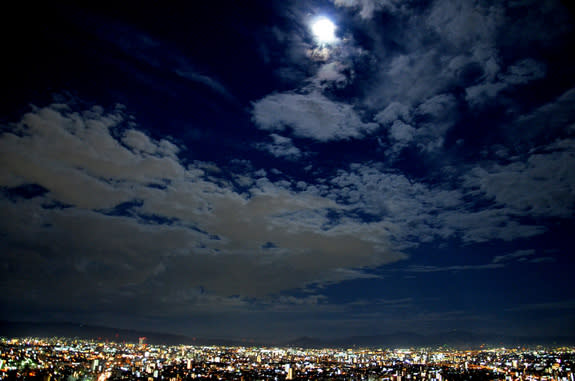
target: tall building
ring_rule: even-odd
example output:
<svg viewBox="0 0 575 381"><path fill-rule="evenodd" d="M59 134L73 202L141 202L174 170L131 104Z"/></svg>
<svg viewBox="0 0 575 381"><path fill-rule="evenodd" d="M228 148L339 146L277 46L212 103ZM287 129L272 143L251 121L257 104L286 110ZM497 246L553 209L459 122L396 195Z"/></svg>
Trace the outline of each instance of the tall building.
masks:
<svg viewBox="0 0 575 381"><path fill-rule="evenodd" d="M293 368L289 367L291 368L288 368L287 373L286 380L293 380Z"/></svg>

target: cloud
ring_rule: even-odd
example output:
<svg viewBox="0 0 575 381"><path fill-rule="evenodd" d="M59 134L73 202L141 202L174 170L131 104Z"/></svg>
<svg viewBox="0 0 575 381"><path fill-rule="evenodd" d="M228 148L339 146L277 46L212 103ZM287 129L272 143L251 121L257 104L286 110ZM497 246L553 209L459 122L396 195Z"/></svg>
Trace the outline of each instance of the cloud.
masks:
<svg viewBox="0 0 575 381"><path fill-rule="evenodd" d="M572 15L567 4L559 0L548 0L542 1L524 0L505 3L509 13L517 14L520 11L524 17L518 17L508 20L505 27L506 32L502 37L501 43L504 49L523 50L543 50L558 46L566 35L573 32ZM524 32L529 30L529 34Z"/></svg>
<svg viewBox="0 0 575 381"><path fill-rule="evenodd" d="M236 98L233 96L225 86L215 79L205 75L199 73L187 65L185 65L184 68L174 70L174 72L183 78L196 82L200 83L208 87L215 92L221 95L231 101L237 102Z"/></svg>
<svg viewBox="0 0 575 381"><path fill-rule="evenodd" d="M485 242L496 238L509 240L541 234L542 227L521 224L514 219L515 206L507 205L477 211L465 202L468 191L414 181L401 174L387 172L376 164L353 164L329 178L320 179L316 185L304 183L294 186L289 182L272 183L264 170L257 173L251 166L236 166L236 176L248 190L239 195L228 181L219 177L223 170L213 163L194 162L184 167L178 156L180 149L168 140L155 140L125 121L127 117L122 111L104 112L100 107L78 113L62 105L34 109L0 136L1 187L11 189L34 183L47 191L29 199L3 197L0 201L5 217L0 224L4 236L3 251L7 253L2 279L25 281L45 278L42 274L55 267L61 274L60 280L42 284L30 282L30 296L14 293L14 297L35 298L59 293L83 305L81 300L92 298L103 306L115 300L148 298L159 307L166 308L175 300L182 300L176 309L189 312L201 298L197 290L203 290L221 305L248 303L245 299L226 300L234 295L244 298L261 298L313 284L322 285L375 276L363 270L407 258L402 251L425 242L458 237L465 242ZM489 177L508 169L501 166L467 176L465 186L488 197L500 187ZM291 139L273 133L274 144L288 148ZM528 167L514 168L519 174L531 179ZM440 109L430 104L422 109L435 116ZM487 267L496 268L507 259L501 258ZM452 266L450 270L468 270L476 267ZM26 266L27 261L35 261L39 266ZM560 170L546 170L562 177ZM364 215L374 216L366 223Z"/></svg>
<svg viewBox="0 0 575 381"><path fill-rule="evenodd" d="M384 108L385 109L376 114L374 119L378 122L382 124L387 125L393 123L397 120L408 122L411 120L411 112L409 107L402 104L398 102L392 102Z"/></svg>
<svg viewBox="0 0 575 381"><path fill-rule="evenodd" d="M571 88L566 91L555 99L539 107L527 114L519 117L509 130L510 138L516 140L529 143L531 148L533 144L532 140L543 140L553 144L549 139L555 140L559 137L573 137L575 134L575 88ZM571 145L571 141L567 139L555 142L556 145Z"/></svg>
<svg viewBox="0 0 575 381"><path fill-rule="evenodd" d="M314 78L314 82L315 81L320 85L325 82L331 83L335 83L337 87L342 87L348 84L350 80L344 72L349 68L347 66L337 61L324 64L318 70Z"/></svg>
<svg viewBox="0 0 575 381"><path fill-rule="evenodd" d="M452 271L487 270L502 268L505 266L503 264L493 263L488 264L476 265L458 265L442 267L432 266L411 266L405 269L405 271L410 272L420 273L437 272Z"/></svg>
<svg viewBox="0 0 575 381"><path fill-rule="evenodd" d="M162 140L157 143L151 140L147 135L140 131L132 129L126 131L122 139L123 143L130 148L140 153L144 153L153 155L168 156L175 157L179 150L177 146L167 140Z"/></svg>
<svg viewBox="0 0 575 381"><path fill-rule="evenodd" d="M25 115L13 133L4 133L0 142L1 155L0 160L3 170L0 180L0 186L14 187L26 184L38 184L49 190L53 199L65 204L70 204L83 208L108 208L130 200L132 196L130 186L126 186L124 182L128 181L138 184L161 182L163 178L183 176L184 171L174 158L178 148L167 140L153 142L142 134L128 130L123 139L134 151L126 147L110 135L110 128L119 124L123 117L120 111L110 114L104 114L102 109L97 108L81 113L70 112L64 107L56 106L51 108L44 108Z"/></svg>
<svg viewBox="0 0 575 381"><path fill-rule="evenodd" d="M360 14L361 18L366 19L371 19L373 15L376 11L385 10L392 12L396 11L401 8L401 1L397 0L332 0L336 6L345 7L349 7L353 8L358 9Z"/></svg>
<svg viewBox="0 0 575 381"><path fill-rule="evenodd" d="M489 6L466 0L435 0L426 8L414 7L401 18L401 22L391 23L384 28L369 28L370 36L376 44L372 52L376 60L374 77L377 81L369 83L366 102L374 108L383 108L392 102L398 102L410 107L414 107L432 97L449 92L460 86L467 87L476 84L485 78L494 78L499 70L500 60L497 48L497 40L501 26L505 25L504 8L495 5Z"/></svg>
<svg viewBox="0 0 575 381"><path fill-rule="evenodd" d="M430 266L414 265L406 267L401 271L417 273L427 273L452 271L485 270L500 269L514 262L531 263L544 263L555 262L555 259L551 257L547 257L529 258L535 255L535 249L527 249L525 250L520 250L504 255L495 256L490 263L481 264L463 265L439 266Z"/></svg>
<svg viewBox="0 0 575 381"><path fill-rule="evenodd" d="M497 256L493 258L492 263L496 263L507 262L515 260L522 261L527 260L526 256L527 257L535 255L535 250L531 249L527 249L529 250L521 250L511 253L500 256Z"/></svg>
<svg viewBox="0 0 575 381"><path fill-rule="evenodd" d="M478 3L466 0L438 0L434 1L426 23L448 42L458 47L462 47L468 44L494 44L498 29L503 24L504 18L504 10L500 7L495 5L487 6L482 3Z"/></svg>
<svg viewBox="0 0 575 381"><path fill-rule="evenodd" d="M282 131L289 127L295 136L310 138L323 142L333 140L343 140L353 138L360 138L374 131L379 126L374 123L364 123L351 105L332 101L318 92L307 94L282 93L269 95L253 104L253 120L260 129L272 131Z"/></svg>
<svg viewBox="0 0 575 381"><path fill-rule="evenodd" d="M453 111L456 105L456 100L454 95L450 94L439 94L426 100L417 107L416 113L420 115L424 115L430 117L435 121L443 121L446 119L453 119Z"/></svg>
<svg viewBox="0 0 575 381"><path fill-rule="evenodd" d="M538 62L531 58L527 58L519 61L509 67L505 73L498 75L497 80L489 79L479 84L471 86L466 89L466 99L470 105L477 107L483 105L492 100L502 91L518 85L522 85L532 81L544 78L546 74L546 66L542 63Z"/></svg>
<svg viewBox="0 0 575 381"><path fill-rule="evenodd" d="M256 148L258 148L267 151L276 157L280 157L292 160L298 159L302 156L302 152L294 145L292 139L276 134L269 134L273 141L272 143L260 143L256 144Z"/></svg>
<svg viewBox="0 0 575 381"><path fill-rule="evenodd" d="M493 164L489 166L477 167L466 176L467 185L475 187L487 198L491 198L499 205L507 208L510 213L520 216L556 217L569 218L573 216L575 201L575 175L572 170L575 165L575 141L571 139L564 139L542 148L527 156L525 160L517 159L506 165Z"/></svg>
<svg viewBox="0 0 575 381"><path fill-rule="evenodd" d="M182 79L200 84L233 103L239 103L232 93L220 81L206 73L194 65L184 52L171 42L157 38L145 32L134 24L123 24L112 18L99 15L76 12L75 22L82 28L86 28L109 44L121 49L123 53L157 69L170 71Z"/></svg>
<svg viewBox="0 0 575 381"><path fill-rule="evenodd" d="M349 170L340 170L337 175L331 179L333 198L346 205L351 210L357 210L378 219L400 249L422 243L457 237L466 243L485 242L495 239L510 241L520 238L525 238L540 234L547 230L542 226L519 223L514 208L503 208L497 205L484 207L478 210L474 204L465 201L471 197L478 201L482 195L467 188L452 188L439 184L433 185L409 179L405 175L383 171L374 164L369 165L353 164Z"/></svg>
<svg viewBox="0 0 575 381"><path fill-rule="evenodd" d="M236 193L227 180L217 177L223 172L212 163L196 162L184 166L178 157L179 148L167 140L154 140L131 125L123 127L126 117L121 111L104 112L100 107L78 113L60 105L34 109L0 136L1 185L5 191L33 183L47 191L33 198L0 197L4 218L0 221L5 259L1 272L5 294L24 301L42 297L58 306L75 305L82 309L86 301L104 308L114 301L137 307L137 301L160 308L188 311L198 299L197 292L202 289L215 298L226 298L234 295L259 298L312 284L326 284L373 276L362 270L404 259L406 255L390 247L386 233L378 225L348 220L332 221L327 212L344 208L331 200L308 191L292 192L286 184L269 182L264 173L243 172L236 175L252 180L244 183L251 188L244 194ZM58 271L59 276L46 281L46 271ZM30 292L25 295L12 288L21 286ZM278 143L287 143L286 138L276 135ZM169 304L174 300L182 301L175 307Z"/></svg>
<svg viewBox="0 0 575 381"><path fill-rule="evenodd" d="M529 258L535 255L535 250L531 249L520 250L507 254L494 257L490 263L483 264L463 265L439 266L427 266L415 265L409 266L402 270L406 272L422 273L441 272L452 271L485 270L500 269L514 262L533 263L555 262L554 258L549 257Z"/></svg>
<svg viewBox="0 0 575 381"><path fill-rule="evenodd" d="M401 120L396 120L389 129L389 133L390 137L397 141L404 143L408 143L414 139L417 130L409 125L400 121Z"/></svg>
<svg viewBox="0 0 575 381"><path fill-rule="evenodd" d="M547 231L545 224L538 225L519 222L512 210L494 207L474 211L472 206L469 210L449 211L440 216L441 223L450 228L464 243L473 243L488 242L494 240L501 240L509 242L519 239L533 237L541 234Z"/></svg>
<svg viewBox="0 0 575 381"><path fill-rule="evenodd" d="M457 191L451 191L438 188L432 188L425 184L412 181L400 174L383 172L373 166L354 164L348 171L340 170L337 176L331 179L331 183L334 187L333 193L341 203L348 204L350 209L358 209L381 220L399 245L405 245L410 243L431 241L440 236L448 236L454 233L453 228L442 225L437 216L461 206L461 194Z"/></svg>
<svg viewBox="0 0 575 381"><path fill-rule="evenodd" d="M543 64L534 60L535 59L527 58L529 59L524 59L518 62L514 65L510 66L506 74L502 75L502 80L507 83L512 85L523 84L527 83L533 80L544 78L546 74L546 66Z"/></svg>
<svg viewBox="0 0 575 381"><path fill-rule="evenodd" d="M416 137L416 144L421 151L429 152L433 152L443 147L444 137L449 129L458 121L457 108L457 102L455 98L452 94L439 94L428 99L417 107L415 111L415 117L421 118L426 121L420 123L418 128L415 133Z"/></svg>
<svg viewBox="0 0 575 381"><path fill-rule="evenodd" d="M547 311L564 310L568 310L575 309L575 300L564 300L562 301L554 302L536 303L522 304L515 307L509 308L505 311L517 312L532 311Z"/></svg>

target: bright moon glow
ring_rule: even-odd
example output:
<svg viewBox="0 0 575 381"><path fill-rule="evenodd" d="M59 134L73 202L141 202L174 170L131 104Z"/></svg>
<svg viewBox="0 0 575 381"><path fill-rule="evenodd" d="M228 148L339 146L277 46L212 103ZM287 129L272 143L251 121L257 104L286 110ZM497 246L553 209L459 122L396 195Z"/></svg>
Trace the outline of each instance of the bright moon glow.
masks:
<svg viewBox="0 0 575 381"><path fill-rule="evenodd" d="M318 42L323 43L327 43L332 42L336 40L335 33L336 26L328 19L323 17L315 21L312 26L312 30Z"/></svg>

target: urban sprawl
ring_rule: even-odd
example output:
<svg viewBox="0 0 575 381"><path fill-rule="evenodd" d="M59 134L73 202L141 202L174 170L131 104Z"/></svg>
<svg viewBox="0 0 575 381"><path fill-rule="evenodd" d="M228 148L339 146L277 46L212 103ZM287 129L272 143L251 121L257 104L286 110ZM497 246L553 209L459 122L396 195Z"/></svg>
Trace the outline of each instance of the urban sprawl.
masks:
<svg viewBox="0 0 575 381"><path fill-rule="evenodd" d="M64 381L87 380L101 381L108 380L136 380L159 381L202 380L351 380L429 381L484 380L543 380L574 381L575 348L484 348L472 350L460 350L443 348L375 349L317 349L207 346L167 346L146 344L143 337L138 344L132 344L60 338L1 338L0 343L0 380L23 380Z"/></svg>

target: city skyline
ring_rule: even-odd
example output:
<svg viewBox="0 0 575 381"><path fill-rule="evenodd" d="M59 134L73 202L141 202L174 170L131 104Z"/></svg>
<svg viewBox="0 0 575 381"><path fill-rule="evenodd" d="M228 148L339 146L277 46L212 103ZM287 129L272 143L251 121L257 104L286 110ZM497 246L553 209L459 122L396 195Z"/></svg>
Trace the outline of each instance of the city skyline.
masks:
<svg viewBox="0 0 575 381"><path fill-rule="evenodd" d="M271 380L347 380L400 381L404 379L437 381L468 378L491 380L553 380L574 381L573 365L575 358L575 349L571 347L504 348L500 347L475 349L431 348L326 348L318 349L242 346L231 347L227 346L156 345L106 342L74 339L25 337L20 339L0 338L0 378L42 380L48 379L99 380L144 380L167 379L171 381L201 379L248 380L252 379Z"/></svg>
<svg viewBox="0 0 575 381"><path fill-rule="evenodd" d="M575 336L575 289L572 285L575 220L575 29L573 9L561 1L379 0L225 1L214 3L123 4L115 7L97 3L17 6L5 16L23 26L18 39L6 24L2 39L9 69L3 72L0 109L0 321L67 322L195 336L286 340L303 336L325 339L410 332L424 336L453 331L512 336Z"/></svg>

